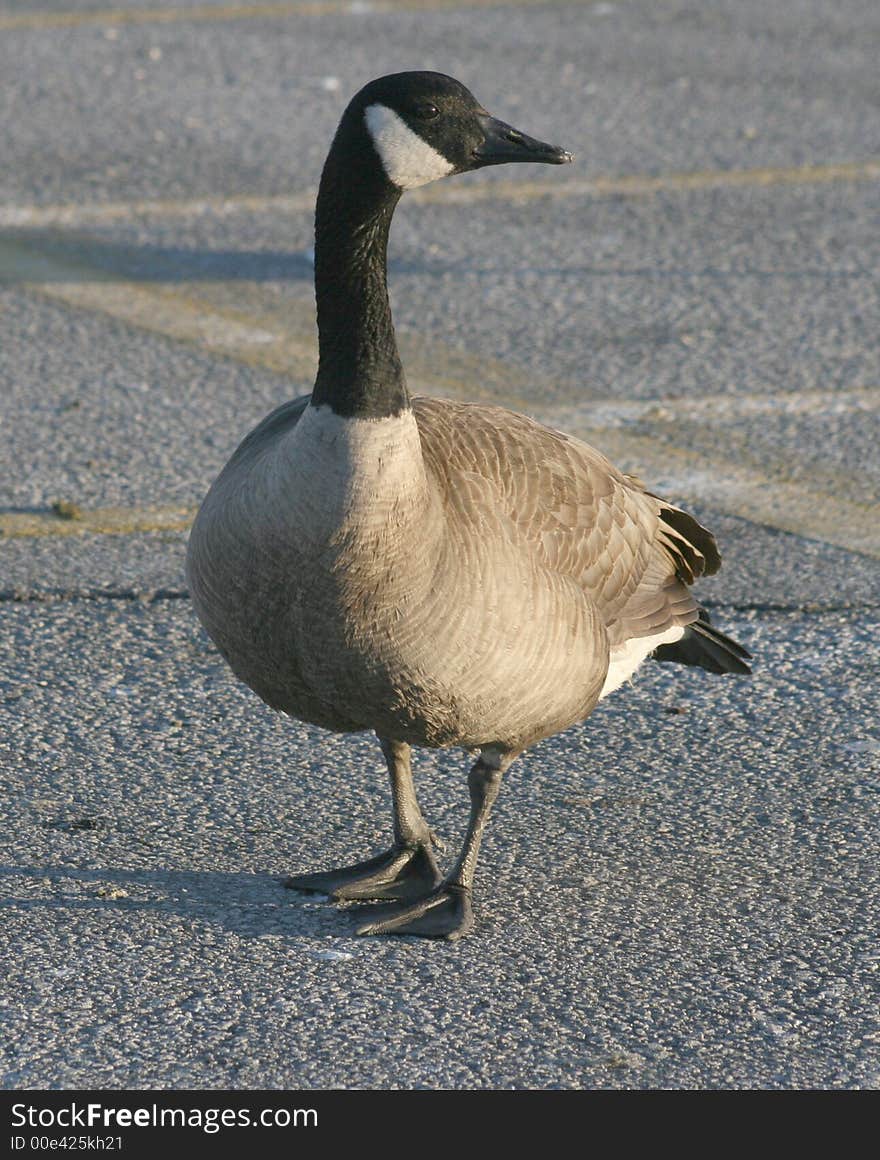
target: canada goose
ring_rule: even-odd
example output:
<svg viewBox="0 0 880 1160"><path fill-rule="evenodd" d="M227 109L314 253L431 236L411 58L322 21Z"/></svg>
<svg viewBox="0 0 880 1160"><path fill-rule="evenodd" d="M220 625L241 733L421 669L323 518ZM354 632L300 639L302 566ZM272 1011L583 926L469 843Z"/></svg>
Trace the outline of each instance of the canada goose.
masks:
<svg viewBox="0 0 880 1160"><path fill-rule="evenodd" d="M395 836L390 851L353 866L295 877L287 885L344 900L384 900L358 931L458 938L472 927L471 893L481 837L505 770L526 747L587 717L600 699L623 684L648 655L723 672L748 673L746 650L712 627L686 586L720 566L715 540L691 516L653 495L584 443L499 407L409 396L396 345L386 286L386 246L392 215L402 192L447 175L508 162L566 163L572 156L492 118L461 83L442 74L412 71L375 79L354 97L342 117L321 177L316 216L315 276L320 357L313 394L281 405L244 439L208 493L192 529L186 571L197 614L234 672L273 708L334 731L375 730L389 768ZM471 812L463 847L451 871L441 880L429 827L417 803L410 765L410 745L463 747L480 753L469 774Z"/></svg>

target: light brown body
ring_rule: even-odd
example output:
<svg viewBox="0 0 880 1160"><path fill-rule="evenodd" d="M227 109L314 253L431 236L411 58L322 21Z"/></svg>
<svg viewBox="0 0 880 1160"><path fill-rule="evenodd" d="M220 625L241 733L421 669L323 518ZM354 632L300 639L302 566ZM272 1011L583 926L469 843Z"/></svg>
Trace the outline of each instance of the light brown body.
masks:
<svg viewBox="0 0 880 1160"><path fill-rule="evenodd" d="M350 420L298 400L270 416L241 446L209 492L192 532L188 576L198 614L234 671L269 704L305 721L336 730L374 729L379 735L419 745L489 747L511 755L587 716L605 690L610 659L629 672L662 640L678 639L698 608L676 573L678 550L659 514L664 506L587 445L503 409L416 398L412 410L392 418Z"/></svg>

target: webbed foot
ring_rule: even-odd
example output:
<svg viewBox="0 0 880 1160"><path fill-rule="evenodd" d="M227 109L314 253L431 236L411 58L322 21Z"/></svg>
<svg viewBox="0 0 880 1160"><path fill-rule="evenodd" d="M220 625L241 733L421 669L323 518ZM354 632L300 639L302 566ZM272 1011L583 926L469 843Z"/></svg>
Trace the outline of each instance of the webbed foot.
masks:
<svg viewBox="0 0 880 1160"><path fill-rule="evenodd" d="M373 919L357 928L358 935L390 934L395 935L411 935L439 939L455 940L467 934L473 926L473 919L470 889L457 885L443 884L415 902L402 906L383 906L373 908Z"/></svg>
<svg viewBox="0 0 880 1160"><path fill-rule="evenodd" d="M339 901L353 901L363 899L409 900L421 897L438 885L441 879L430 845L418 845L410 847L396 847L375 857L348 867L289 877L285 883L286 888L326 894Z"/></svg>

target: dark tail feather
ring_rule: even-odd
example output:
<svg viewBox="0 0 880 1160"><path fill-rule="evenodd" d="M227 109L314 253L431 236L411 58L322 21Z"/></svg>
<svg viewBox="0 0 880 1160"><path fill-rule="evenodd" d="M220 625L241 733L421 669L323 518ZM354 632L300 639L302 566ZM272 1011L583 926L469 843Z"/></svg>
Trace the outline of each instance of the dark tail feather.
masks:
<svg viewBox="0 0 880 1160"><path fill-rule="evenodd" d="M673 643L660 645L652 654L653 658L661 662L674 662L701 667L713 673L722 674L726 673L749 674L752 670L746 662L752 655L738 643L711 625L708 613L700 608L699 619L688 626L681 640Z"/></svg>
<svg viewBox="0 0 880 1160"><path fill-rule="evenodd" d="M659 539L671 557L678 578L689 585L702 575L712 575L720 569L721 561L714 536L686 512L660 501L662 505L659 512L661 523Z"/></svg>

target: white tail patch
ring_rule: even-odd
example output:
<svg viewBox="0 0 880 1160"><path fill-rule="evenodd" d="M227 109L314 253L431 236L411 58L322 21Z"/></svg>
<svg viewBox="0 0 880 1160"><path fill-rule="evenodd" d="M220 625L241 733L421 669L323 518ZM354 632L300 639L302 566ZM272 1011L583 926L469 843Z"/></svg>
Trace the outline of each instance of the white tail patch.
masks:
<svg viewBox="0 0 880 1160"><path fill-rule="evenodd" d="M369 106L365 112L366 124L386 174L391 182L403 190L410 189L426 184L450 174L454 167L447 159L407 126L401 117L387 106L378 103Z"/></svg>
<svg viewBox="0 0 880 1160"><path fill-rule="evenodd" d="M615 691L631 677L642 662L661 644L672 643L681 639L685 631L684 627L676 625L661 633L646 637L632 638L623 645L611 652L608 672L600 695L600 699Z"/></svg>

